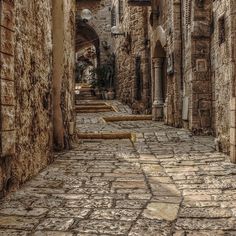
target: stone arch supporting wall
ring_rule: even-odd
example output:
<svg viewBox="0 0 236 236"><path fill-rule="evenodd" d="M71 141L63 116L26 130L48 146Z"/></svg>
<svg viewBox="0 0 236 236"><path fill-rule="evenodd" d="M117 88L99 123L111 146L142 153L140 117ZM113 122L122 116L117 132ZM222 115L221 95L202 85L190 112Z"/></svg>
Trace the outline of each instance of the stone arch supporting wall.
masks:
<svg viewBox="0 0 236 236"><path fill-rule="evenodd" d="M99 65L101 60L100 57L100 40L99 36L93 27L88 24L84 22L80 19L77 19L76 22L76 52L81 48L88 45L88 44L92 44L96 48L96 52L98 64Z"/></svg>
<svg viewBox="0 0 236 236"><path fill-rule="evenodd" d="M77 0L77 17L79 13L80 14L83 9L89 9L92 13L93 17L92 18L87 24L93 28L99 37L100 41L99 50L100 57L100 60L102 64L109 58L111 53L112 53L112 46L111 31L110 33L111 27L111 0L88 1L83 1L85 0L79 1ZM105 43L105 47L103 46L103 42Z"/></svg>
<svg viewBox="0 0 236 236"><path fill-rule="evenodd" d="M211 37L212 9L212 0L207 0L203 1L195 0L192 5L192 20L190 40L189 48L191 61L190 63L191 71L188 78L186 78L189 88L190 93L188 98L189 100L189 105L188 109L189 117L188 119L189 123L189 128L193 131L211 131L212 127L212 94L211 71L210 49L211 45L210 38Z"/></svg>

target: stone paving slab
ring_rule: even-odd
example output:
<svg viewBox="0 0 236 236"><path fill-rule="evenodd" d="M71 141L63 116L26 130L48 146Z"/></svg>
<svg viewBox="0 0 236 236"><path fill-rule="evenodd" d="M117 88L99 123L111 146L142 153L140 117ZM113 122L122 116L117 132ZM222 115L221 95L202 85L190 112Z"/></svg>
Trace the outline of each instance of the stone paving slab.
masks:
<svg viewBox="0 0 236 236"><path fill-rule="evenodd" d="M230 236L236 235L236 170L235 165L231 164L228 156L215 151L214 138L209 136L193 136L189 131L166 126L159 122L147 121L135 121L104 123L101 117L108 114L79 114L77 118L77 128L83 132L136 132L136 141L124 140L80 140L70 151L58 154L54 163L49 166L37 176L25 184L22 188L1 201L0 208L0 236L93 236L97 235L140 236L215 236L225 235ZM108 112L109 116L132 114L130 109L116 101L112 101L111 105L116 107L116 112Z"/></svg>

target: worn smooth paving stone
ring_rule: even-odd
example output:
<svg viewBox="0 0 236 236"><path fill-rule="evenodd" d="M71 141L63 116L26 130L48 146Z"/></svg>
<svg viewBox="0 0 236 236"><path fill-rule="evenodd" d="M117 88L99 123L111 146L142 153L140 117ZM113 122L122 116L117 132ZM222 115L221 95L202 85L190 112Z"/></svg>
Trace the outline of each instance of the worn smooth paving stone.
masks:
<svg viewBox="0 0 236 236"><path fill-rule="evenodd" d="M122 188L133 189L146 189L147 187L144 181L126 181L122 182L120 181L118 182L113 182L112 186L113 188L117 188L122 189Z"/></svg>
<svg viewBox="0 0 236 236"><path fill-rule="evenodd" d="M133 200L150 200L152 198L152 194L148 193L150 194L144 194L140 193L138 194L132 193L134 194L129 194L128 197L128 199Z"/></svg>
<svg viewBox="0 0 236 236"><path fill-rule="evenodd" d="M153 196L151 200L153 202L167 203L174 204L180 204L182 200L182 197L181 196L177 197L173 196L175 197L171 196Z"/></svg>
<svg viewBox="0 0 236 236"><path fill-rule="evenodd" d="M143 213L143 217L145 218L157 220L174 221L177 217L179 209L179 205L175 204L163 203L152 202L154 203L149 203Z"/></svg>
<svg viewBox="0 0 236 236"><path fill-rule="evenodd" d="M156 165L150 164L143 164L142 167L144 171L144 173L148 176L160 176L161 173L165 171L164 170L162 166L158 165L154 164Z"/></svg>
<svg viewBox="0 0 236 236"><path fill-rule="evenodd" d="M176 185L172 184L166 184L160 183L156 184L156 183L154 184L150 183L150 186L152 190L154 196L180 196L181 194L179 190L177 189Z"/></svg>

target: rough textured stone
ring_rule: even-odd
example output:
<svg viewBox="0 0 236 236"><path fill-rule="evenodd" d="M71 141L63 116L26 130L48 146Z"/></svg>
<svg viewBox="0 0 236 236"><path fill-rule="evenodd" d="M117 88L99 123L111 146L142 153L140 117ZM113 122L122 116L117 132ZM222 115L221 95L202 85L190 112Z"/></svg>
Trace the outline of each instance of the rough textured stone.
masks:
<svg viewBox="0 0 236 236"><path fill-rule="evenodd" d="M52 138L52 72L53 68L52 59L53 48L52 41L52 37L54 29L52 22L52 2L45 0L34 2L20 1L0 1L0 56L1 124L1 155L3 158L1 165L2 172L0 177L3 183L0 190L1 196L13 188L17 187L44 168L53 160L52 152L53 145ZM65 115L63 118L66 125L69 121L73 121L73 85L74 51L75 25L74 16L75 7L74 2L64 1L63 4L65 31L65 37L63 42L65 46L63 53L65 59L63 63L63 75L62 108Z"/></svg>
<svg viewBox="0 0 236 236"><path fill-rule="evenodd" d="M168 127L159 122L128 121L104 124L99 118L105 114L94 113L91 119L90 114L80 114L76 119L81 122L76 125L89 132L96 127L97 132L101 132L101 124L103 124L102 131L129 130L137 133L136 143L128 140L81 140L73 146L73 150L58 155L55 162L30 181L26 183L22 189L11 194L0 203L0 234L9 236L14 235L85 236L101 235L158 236L174 236L223 235L234 235L236 218L235 209L235 166L229 162L229 158L223 154L209 148L215 143L211 136L190 136L187 130ZM130 113L130 109L116 101L109 102L116 107L117 112L110 112L110 115ZM156 160L152 157L152 163L143 163L144 152L147 157L155 156ZM173 137L182 139L183 135L185 139L180 143L173 141ZM156 134L167 137L159 141ZM89 172L95 168L98 172ZM108 174L106 167L111 169ZM173 154L168 156L167 151Z"/></svg>

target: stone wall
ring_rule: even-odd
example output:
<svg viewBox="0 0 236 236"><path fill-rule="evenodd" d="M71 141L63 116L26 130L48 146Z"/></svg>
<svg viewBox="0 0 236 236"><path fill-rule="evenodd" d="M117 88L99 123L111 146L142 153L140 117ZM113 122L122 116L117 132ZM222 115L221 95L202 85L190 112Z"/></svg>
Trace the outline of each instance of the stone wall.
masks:
<svg viewBox="0 0 236 236"><path fill-rule="evenodd" d="M213 4L214 27L214 31L212 35L211 46L211 59L212 79L213 101L213 122L215 133L219 137L220 141L221 148L225 151L229 151L230 125L230 100L232 96L232 58L233 54L231 31L231 27L230 0L220 1L215 1ZM220 29L219 22L223 16L225 20L225 41L221 43L219 40Z"/></svg>
<svg viewBox="0 0 236 236"><path fill-rule="evenodd" d="M93 17L92 18L88 23L96 32L99 38L100 44L100 55L101 63L104 63L109 57L112 52L111 35L111 0L89 1L84 0L81 0L77 1L77 14L81 14L82 9L89 9L92 13ZM81 49L84 45L80 45ZM107 44L108 48L105 48Z"/></svg>
<svg viewBox="0 0 236 236"><path fill-rule="evenodd" d="M156 7L159 6L160 13L153 27L149 26L149 33L151 40L151 52L152 58L165 56L166 60L171 55L173 55L174 67L174 74L171 76L166 75L166 79L165 115L165 122L170 125L183 126L190 129L195 132L213 132L217 137L221 150L229 152L230 139L235 140L235 129L231 129L231 139L230 136L230 117L231 119L231 126L235 127L234 121L235 113L234 115L235 107L231 108L231 116L230 113L230 100L234 107L235 88L235 67L234 42L235 38L234 34L236 25L234 27L235 3L232 1L192 1L186 0L182 1L157 1L153 0L151 12L157 11ZM158 43L161 38L157 31L158 26L162 27L166 34L166 45L163 49ZM225 40L221 43L219 42L220 30L220 21L223 17L225 30L224 32ZM154 75L152 72L152 90L155 86Z"/></svg>
<svg viewBox="0 0 236 236"><path fill-rule="evenodd" d="M149 113L151 110L151 67L148 31L148 11L147 7L139 7L129 6L127 0L125 0L123 8L124 10L123 18L119 20L118 5L118 1L113 1L113 6L116 10L116 25L120 25L121 29L126 35L113 38L114 51L116 56L116 75L117 97L123 102L130 105L132 108L134 113Z"/></svg>
<svg viewBox="0 0 236 236"><path fill-rule="evenodd" d="M51 153L52 149L52 124L51 119L52 109L51 105L52 57L52 30L51 5L50 1L38 1L36 2L24 0L22 1L15 1L15 67L16 105L16 128L17 132L16 145L16 153L12 171L14 174L13 181L22 183L35 173L36 173L43 167L45 167L52 158Z"/></svg>
<svg viewBox="0 0 236 236"><path fill-rule="evenodd" d="M64 56L64 60L63 65L64 63L62 82L62 92L61 96L62 104L62 108L63 120L66 130L65 134L67 135L68 142L70 140L69 135L73 135L70 130L73 127L75 127L74 99L75 77L75 11L76 7L74 2L70 0L64 0L64 50L63 54Z"/></svg>
<svg viewBox="0 0 236 236"><path fill-rule="evenodd" d="M183 14L182 18L183 26L183 57L187 60L183 60L184 64L184 92L183 97L186 103L184 108L187 114L188 111L188 117L185 117L184 121L187 121L189 128L195 132L208 132L212 130L212 99L211 76L210 47L211 28L212 18L212 1L210 0L202 2L196 1L189 1L185 0L182 9Z"/></svg>
<svg viewBox="0 0 236 236"><path fill-rule="evenodd" d="M1 124L0 131L0 142L1 144L0 149L1 153L0 170L0 197L4 196L5 190L9 189L12 181L11 177L12 173L11 164L13 158L16 151L16 147L15 143L16 139L16 135L15 128L16 130L15 119L15 105L16 103L14 93L15 89L14 66L14 5L13 1L5 1L1 0L0 3L0 88L0 109L1 113L0 124Z"/></svg>
<svg viewBox="0 0 236 236"><path fill-rule="evenodd" d="M205 2L184 0L180 6L180 1L173 2L171 1L165 1L165 6L161 0L161 12L166 12L165 17L163 22L163 17L159 21L167 33L167 40L166 53L174 52L175 74L179 72L180 77L182 77L176 87L168 78L167 87L167 117L167 123L171 125L177 110L181 111L181 105L183 117L179 116L180 123L185 127L190 129L195 132L212 132L216 135L221 151L229 152L230 140L235 140L234 127L231 131L231 139L230 136L230 117L233 124L233 121L235 108L231 108L232 111L230 116L230 102L235 95L235 78L234 32L235 28L234 23L234 15L235 3L232 1L203 1ZM223 18L224 29L224 38L223 43L219 42L220 33L220 22ZM170 100L176 103L175 91L179 91L179 109L175 106L171 105ZM179 65L176 69L176 61ZM180 32L181 37L177 37ZM177 27L177 32L174 28ZM182 53L182 60L180 60Z"/></svg>
<svg viewBox="0 0 236 236"><path fill-rule="evenodd" d="M0 56L1 64L0 72L1 78L1 151L0 174L0 190L1 196L13 188L17 187L49 164L53 159L53 135L52 130L53 126L52 117L52 77L53 65L52 60L53 48L52 37L53 33L52 16L52 2L48 0L31 1L25 0L8 1L0 0L1 18L1 52ZM74 16L74 5L68 0L64 0L66 37L65 38L65 59L62 65L63 69L63 84L62 99L65 125L73 119L72 111L73 109L73 84L74 58Z"/></svg>

